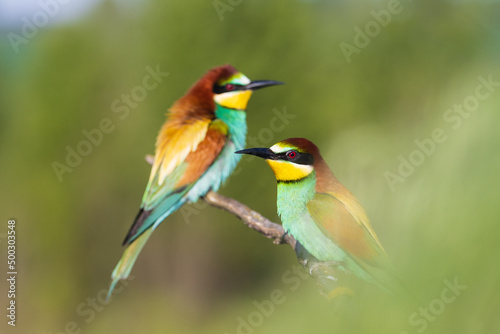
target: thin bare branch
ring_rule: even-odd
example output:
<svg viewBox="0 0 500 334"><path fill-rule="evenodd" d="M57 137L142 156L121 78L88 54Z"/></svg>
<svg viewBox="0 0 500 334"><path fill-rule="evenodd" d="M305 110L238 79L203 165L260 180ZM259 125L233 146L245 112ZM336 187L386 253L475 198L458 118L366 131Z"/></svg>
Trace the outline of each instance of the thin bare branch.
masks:
<svg viewBox="0 0 500 334"><path fill-rule="evenodd" d="M286 243L295 248L295 240L291 235L286 234L282 226L272 222L257 212L252 210L245 205L231 198L226 197L212 191L211 191L203 198L207 203L215 207L228 211L240 219L249 227L264 235L268 238L273 239L273 243L278 244Z"/></svg>
<svg viewBox="0 0 500 334"><path fill-rule="evenodd" d="M226 197L212 191L211 191L202 198L205 202L214 207L228 211L244 222L248 227L262 234L268 238L273 239L273 243L278 244L288 244L295 250L296 240L291 235L286 234L282 226L271 221L266 218L259 213L250 209L249 207L231 198ZM145 159L150 164L152 164L154 159L152 155L146 155Z"/></svg>

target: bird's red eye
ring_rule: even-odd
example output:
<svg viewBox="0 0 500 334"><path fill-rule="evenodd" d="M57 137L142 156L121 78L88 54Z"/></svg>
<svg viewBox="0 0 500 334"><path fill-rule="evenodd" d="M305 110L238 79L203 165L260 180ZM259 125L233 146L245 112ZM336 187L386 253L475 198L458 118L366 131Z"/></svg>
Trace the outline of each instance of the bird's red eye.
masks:
<svg viewBox="0 0 500 334"><path fill-rule="evenodd" d="M293 159L297 156L297 152L295 151L288 151L286 154L286 155L289 159Z"/></svg>
<svg viewBox="0 0 500 334"><path fill-rule="evenodd" d="M234 85L232 84L226 84L225 88L226 88L227 91L231 91L234 90Z"/></svg>

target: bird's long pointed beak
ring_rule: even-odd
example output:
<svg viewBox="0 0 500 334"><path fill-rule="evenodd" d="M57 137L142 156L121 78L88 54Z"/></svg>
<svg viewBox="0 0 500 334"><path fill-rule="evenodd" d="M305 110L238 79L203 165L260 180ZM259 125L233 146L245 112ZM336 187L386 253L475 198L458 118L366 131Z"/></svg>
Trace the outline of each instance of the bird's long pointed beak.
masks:
<svg viewBox="0 0 500 334"><path fill-rule="evenodd" d="M285 84L282 82L270 80L257 80L255 81L251 81L249 84L245 85L245 89L254 90L260 89L265 87Z"/></svg>
<svg viewBox="0 0 500 334"><path fill-rule="evenodd" d="M267 159L273 160L275 157L275 153L268 148L248 148L250 149L239 150L241 151L237 151L234 153L241 154L245 154L257 156L262 158Z"/></svg>

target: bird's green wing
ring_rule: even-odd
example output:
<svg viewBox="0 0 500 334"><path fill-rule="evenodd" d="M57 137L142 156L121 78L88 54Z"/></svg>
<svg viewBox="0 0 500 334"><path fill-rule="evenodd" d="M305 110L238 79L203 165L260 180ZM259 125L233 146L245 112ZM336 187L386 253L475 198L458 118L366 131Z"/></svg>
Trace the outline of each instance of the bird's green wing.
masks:
<svg viewBox="0 0 500 334"><path fill-rule="evenodd" d="M385 290L397 295L404 296L408 296L408 292L403 286L370 224L362 207L352 195L338 195L330 193L317 193L312 200L308 202L307 207L313 219L322 232L336 244L343 249L350 258L366 273L373 279L373 282Z"/></svg>
<svg viewBox="0 0 500 334"><path fill-rule="evenodd" d="M327 237L340 247L357 263L364 268L367 265L374 267L385 267L388 263L385 252L374 232L365 214L363 209L354 198L345 199L341 199L333 194L327 193L317 193L312 200L308 202L307 207L310 214L317 225Z"/></svg>

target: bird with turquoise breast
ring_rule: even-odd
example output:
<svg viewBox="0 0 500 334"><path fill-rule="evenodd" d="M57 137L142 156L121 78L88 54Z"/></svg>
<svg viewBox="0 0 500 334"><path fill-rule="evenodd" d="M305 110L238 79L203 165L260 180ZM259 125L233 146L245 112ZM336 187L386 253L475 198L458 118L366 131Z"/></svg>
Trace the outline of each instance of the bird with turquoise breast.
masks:
<svg viewBox="0 0 500 334"><path fill-rule="evenodd" d="M144 193L139 211L123 243L126 247L122 257L112 273L112 281L108 295L108 299L119 279L127 279L140 252L156 227L167 217L187 202L195 202L210 190L217 191L220 186L233 171L240 158L232 153L245 147L247 129L245 108L254 90L283 83L275 81L265 80L252 81L229 64L212 69L196 82L183 97L176 101L170 109L166 120L157 137L155 153L149 180Z"/></svg>

